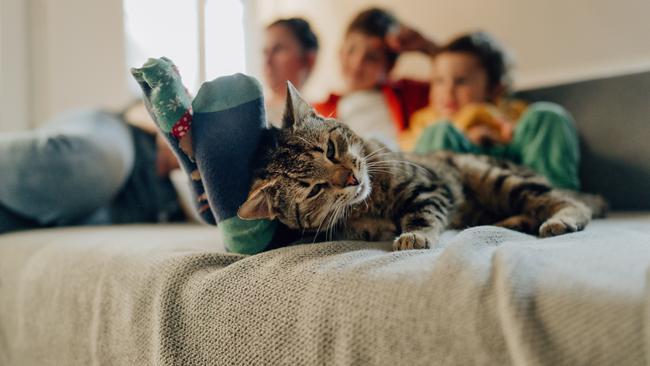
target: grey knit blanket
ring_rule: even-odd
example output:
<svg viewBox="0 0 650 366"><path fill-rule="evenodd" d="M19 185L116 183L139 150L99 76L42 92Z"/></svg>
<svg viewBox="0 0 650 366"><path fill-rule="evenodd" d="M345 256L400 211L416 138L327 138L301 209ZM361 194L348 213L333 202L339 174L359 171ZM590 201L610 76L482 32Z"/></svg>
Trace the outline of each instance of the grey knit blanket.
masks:
<svg viewBox="0 0 650 366"><path fill-rule="evenodd" d="M543 240L492 226L445 233L440 245L431 250L389 252L390 243L338 242L302 245L284 248L249 257L224 253L216 229L196 226L130 226L46 230L0 235L0 365L476 365L639 365L648 363L648 321L650 317L648 273L650 266L650 219L603 220L595 222L584 232Z"/></svg>

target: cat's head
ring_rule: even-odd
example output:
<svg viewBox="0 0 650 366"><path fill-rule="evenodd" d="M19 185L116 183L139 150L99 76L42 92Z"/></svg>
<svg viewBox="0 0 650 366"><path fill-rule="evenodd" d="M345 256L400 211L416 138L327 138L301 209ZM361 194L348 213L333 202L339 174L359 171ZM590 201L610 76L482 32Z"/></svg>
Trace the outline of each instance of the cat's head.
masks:
<svg viewBox="0 0 650 366"><path fill-rule="evenodd" d="M363 140L355 134L345 125L335 120L319 116L299 94L289 82L283 125L278 134L278 146L271 152L267 163L257 175L247 199L237 212L241 219L277 219L292 228L306 230L327 229L345 214L346 209L365 200L369 196L371 187L366 160Z"/></svg>

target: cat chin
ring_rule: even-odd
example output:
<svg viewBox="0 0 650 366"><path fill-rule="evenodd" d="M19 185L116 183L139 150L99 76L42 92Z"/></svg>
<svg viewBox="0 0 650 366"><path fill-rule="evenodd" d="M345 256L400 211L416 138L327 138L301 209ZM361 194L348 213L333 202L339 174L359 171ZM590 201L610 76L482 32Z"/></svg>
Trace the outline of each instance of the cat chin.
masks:
<svg viewBox="0 0 650 366"><path fill-rule="evenodd" d="M371 187L367 179L364 179L362 183L359 186L359 187L352 198L349 203L349 205L353 205L359 203L363 201L369 196L371 191Z"/></svg>

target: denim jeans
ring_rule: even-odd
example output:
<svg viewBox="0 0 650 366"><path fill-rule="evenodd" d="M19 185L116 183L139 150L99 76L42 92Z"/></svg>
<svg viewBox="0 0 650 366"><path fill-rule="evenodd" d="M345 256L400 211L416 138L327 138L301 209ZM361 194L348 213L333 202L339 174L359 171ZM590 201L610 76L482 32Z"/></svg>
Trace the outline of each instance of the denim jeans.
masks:
<svg viewBox="0 0 650 366"><path fill-rule="evenodd" d="M63 114L36 130L0 134L0 203L6 217L10 212L19 217L9 221L30 221L42 226L54 226L76 224L92 219L99 209L108 205L128 179L133 167L135 155L132 136L127 126L117 117L109 113L96 110L81 110ZM11 223L0 223L0 231L6 227Z"/></svg>

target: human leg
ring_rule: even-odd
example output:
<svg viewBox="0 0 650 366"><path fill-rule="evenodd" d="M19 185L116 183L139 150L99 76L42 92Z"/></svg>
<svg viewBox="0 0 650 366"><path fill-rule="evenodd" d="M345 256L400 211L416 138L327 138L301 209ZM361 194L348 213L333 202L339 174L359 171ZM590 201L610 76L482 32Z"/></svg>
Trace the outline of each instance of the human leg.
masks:
<svg viewBox="0 0 650 366"><path fill-rule="evenodd" d="M133 148L131 136L128 129L120 119L108 113L94 110L73 111L59 116L42 128L35 130L0 134L0 203L10 212L41 225L65 225L80 222L100 208L109 204L129 176L133 163Z"/></svg>
<svg viewBox="0 0 650 366"><path fill-rule="evenodd" d="M270 220L242 220L237 215L237 210L246 199L250 186L252 162L257 158L256 151L266 129L261 87L255 79L241 74L221 77L203 84L189 109L189 95L185 92L177 70L169 58L149 59L142 68L132 69L132 73L142 88L145 102L154 120L176 154L181 164L194 183L193 187L197 198L197 211L206 222L214 224L218 222L227 249L235 252L251 254L259 252L268 246L274 234L277 222Z"/></svg>
<svg viewBox="0 0 650 366"><path fill-rule="evenodd" d="M543 102L532 104L517 125L512 142L508 148L508 156L515 161L529 167L546 177L556 187L575 190L580 188L578 172L580 158L578 137L574 122L566 110L560 106L552 103Z"/></svg>
<svg viewBox="0 0 650 366"><path fill-rule="evenodd" d="M419 154L424 154L440 150L449 150L464 153L479 153L479 149L468 140L461 131L454 127L452 123L446 121L442 121L426 128L419 137L414 151Z"/></svg>

